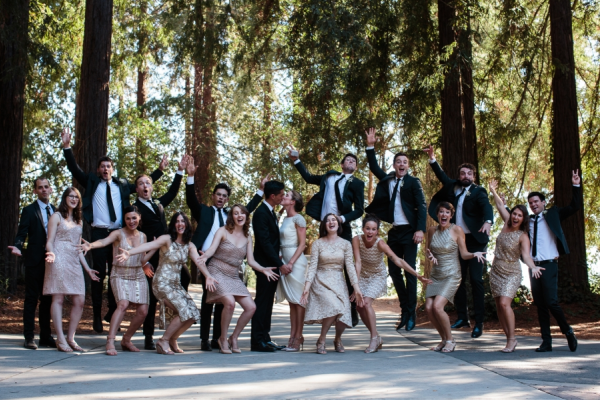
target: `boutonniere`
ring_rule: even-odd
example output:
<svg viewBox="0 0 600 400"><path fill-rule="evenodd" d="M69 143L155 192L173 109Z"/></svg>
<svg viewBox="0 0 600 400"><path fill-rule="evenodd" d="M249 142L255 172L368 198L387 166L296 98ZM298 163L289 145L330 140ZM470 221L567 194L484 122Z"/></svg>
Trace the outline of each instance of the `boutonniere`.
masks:
<svg viewBox="0 0 600 400"><path fill-rule="evenodd" d="M352 182L354 177L352 176L351 175L348 179L348 183L351 183Z"/></svg>
<svg viewBox="0 0 600 400"><path fill-rule="evenodd" d="M546 210L545 210L541 213L544 215L546 215L548 211Z"/></svg>
<svg viewBox="0 0 600 400"><path fill-rule="evenodd" d="M470 196L471 194L471 192L467 190L465 193L465 196Z"/></svg>
<svg viewBox="0 0 600 400"><path fill-rule="evenodd" d="M124 178L120 178L118 179L121 184L126 184L126 180Z"/></svg>
<svg viewBox="0 0 600 400"><path fill-rule="evenodd" d="M400 187L402 188L404 185L404 181L402 178L400 182Z"/></svg>

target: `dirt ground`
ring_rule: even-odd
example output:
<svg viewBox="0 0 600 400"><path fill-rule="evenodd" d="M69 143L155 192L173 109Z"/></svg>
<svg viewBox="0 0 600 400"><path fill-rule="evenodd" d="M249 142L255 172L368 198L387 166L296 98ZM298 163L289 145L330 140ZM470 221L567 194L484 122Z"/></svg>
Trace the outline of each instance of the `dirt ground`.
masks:
<svg viewBox="0 0 600 400"><path fill-rule="evenodd" d="M600 340L600 311L588 305L574 304L562 304L563 309L578 338ZM0 298L0 333L22 333L22 316L24 293L24 286L19 286L16 294ZM539 336L540 332L537 320L537 311L534 305L524 305L515 309L516 321L516 331L517 335ZM397 299L391 298L379 298L374 303L374 308L377 313L399 314L400 310ZM90 295L86 299L86 303L81 321L79 325L78 333L94 333L92 329L92 319L93 315ZM417 327L433 328L421 306L417 314ZM484 323L485 332L496 333L503 333L497 320L489 320ZM121 326L126 327L135 313L134 309L130 307ZM71 305L67 298L64 305L63 321L67 323ZM189 291L201 293L201 287L192 285ZM560 335L559 327L553 324L552 329L553 334ZM450 317L451 321L456 320L456 315L451 312ZM107 301L105 300L103 310L107 311ZM104 323L106 332L109 324Z"/></svg>

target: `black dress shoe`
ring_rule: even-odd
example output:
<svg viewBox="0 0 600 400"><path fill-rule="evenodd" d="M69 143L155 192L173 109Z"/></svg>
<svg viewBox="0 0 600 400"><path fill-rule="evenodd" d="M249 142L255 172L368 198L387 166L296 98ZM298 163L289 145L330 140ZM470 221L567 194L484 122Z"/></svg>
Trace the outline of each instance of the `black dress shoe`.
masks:
<svg viewBox="0 0 600 400"><path fill-rule="evenodd" d="M463 327L467 327L470 328L470 324L468 320L458 319L452 326L451 324L451 329L458 329Z"/></svg>
<svg viewBox="0 0 600 400"><path fill-rule="evenodd" d="M482 335L483 331L483 323L476 323L471 335L472 338L478 338Z"/></svg>
<svg viewBox="0 0 600 400"><path fill-rule="evenodd" d="M409 318L409 314L407 313L403 313L400 317L400 318L396 326L396 331L400 331L402 328L406 327Z"/></svg>
<svg viewBox="0 0 600 400"><path fill-rule="evenodd" d="M543 343L534 351L539 352L552 352L552 345L548 343Z"/></svg>
<svg viewBox="0 0 600 400"><path fill-rule="evenodd" d="M152 337L150 336L145 338L145 342L144 349L147 350L155 351L156 350L156 346Z"/></svg>
<svg viewBox="0 0 600 400"><path fill-rule="evenodd" d="M208 340L201 340L201 345L200 349L203 351L212 351L212 348Z"/></svg>
<svg viewBox="0 0 600 400"><path fill-rule="evenodd" d="M55 339L51 336L49 337L44 339L40 339L39 342L39 346L42 347L57 348L57 345Z"/></svg>
<svg viewBox="0 0 600 400"><path fill-rule="evenodd" d="M272 341L270 341L266 343L268 346L272 347L277 350L282 350L287 347L285 346L281 346Z"/></svg>
<svg viewBox="0 0 600 400"><path fill-rule="evenodd" d="M214 349L220 349L220 345L218 341L219 340L213 339L212 339L210 343L211 348Z"/></svg>
<svg viewBox="0 0 600 400"><path fill-rule="evenodd" d="M103 331L102 319L101 316L94 316L93 321L93 330L97 333L102 333Z"/></svg>
<svg viewBox="0 0 600 400"><path fill-rule="evenodd" d="M24 342L24 348L33 350L37 350L38 348L38 346L36 344L34 339L26 339Z"/></svg>
<svg viewBox="0 0 600 400"><path fill-rule="evenodd" d="M574 333L572 329L570 329L568 333L565 334L565 335L567 339L569 348L571 352L575 352L577 348L578 344L577 338L576 338Z"/></svg>
<svg viewBox="0 0 600 400"><path fill-rule="evenodd" d="M416 313L414 312L412 313L411 313L408 319L406 326L406 331L410 331L414 329L416 324Z"/></svg>
<svg viewBox="0 0 600 400"><path fill-rule="evenodd" d="M358 313L356 309L354 305L356 303L352 303L352 304L354 307L351 307L352 326L353 327L357 326L359 322L359 318Z"/></svg>
<svg viewBox="0 0 600 400"><path fill-rule="evenodd" d="M251 345L251 351L262 352L276 352L276 350L275 348L268 345L264 342L259 342L259 343Z"/></svg>

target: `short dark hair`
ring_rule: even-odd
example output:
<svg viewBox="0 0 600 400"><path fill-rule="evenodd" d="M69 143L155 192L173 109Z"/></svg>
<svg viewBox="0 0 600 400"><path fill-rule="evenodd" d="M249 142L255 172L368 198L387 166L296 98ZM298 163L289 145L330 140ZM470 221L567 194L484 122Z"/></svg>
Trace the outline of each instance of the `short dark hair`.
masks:
<svg viewBox="0 0 600 400"><path fill-rule="evenodd" d="M464 168L472 170L474 175L476 172L476 168L473 164L469 163L464 163L460 165L459 166L457 171L460 176L460 170Z"/></svg>
<svg viewBox="0 0 600 400"><path fill-rule="evenodd" d="M528 200L532 198L538 196L541 201L545 201L546 199L544 194L540 192L534 191L535 192L530 192L528 195Z"/></svg>
<svg viewBox="0 0 600 400"><path fill-rule="evenodd" d="M40 181L45 180L49 182L48 178L47 178L44 176L41 176L37 177L34 181L34 189L37 189L37 182Z"/></svg>
<svg viewBox="0 0 600 400"><path fill-rule="evenodd" d="M168 227L168 231L172 241L175 242L177 239L177 231L175 226L177 221L177 219L180 215L183 217L185 224L185 230L182 236L182 239L185 244L189 243L192 237L193 231L192 226L189 219L186 214L178 210L172 217L169 223Z"/></svg>
<svg viewBox="0 0 600 400"><path fill-rule="evenodd" d="M138 182L138 180L142 178L142 177L146 177L150 179L151 183L153 183L153 181L152 177L146 174L140 174L142 175L138 175L135 179L135 181L134 185L137 186Z"/></svg>
<svg viewBox="0 0 600 400"><path fill-rule="evenodd" d="M364 228L368 222L375 222L377 226L377 229L379 229L381 224L381 220L374 214L367 214L364 219L363 217L362 223L362 227Z"/></svg>
<svg viewBox="0 0 600 400"><path fill-rule="evenodd" d="M347 153L342 159L340 163L341 164L343 164L345 162L346 158L350 157L354 159L358 165L358 160L357 156L351 153Z"/></svg>
<svg viewBox="0 0 600 400"><path fill-rule="evenodd" d="M527 209L524 205L516 205L510 210L509 214L512 215L513 211L517 210L517 209L521 211L523 215L523 219L521 224L518 229L528 234L529 232L530 222L530 218ZM512 227L512 221L510 217L510 215L508 221L508 226Z"/></svg>
<svg viewBox="0 0 600 400"><path fill-rule="evenodd" d="M283 183L275 180L272 180L265 183L264 192L265 200L269 199L271 195L276 195L280 193L285 187Z"/></svg>
<svg viewBox="0 0 600 400"><path fill-rule="evenodd" d="M141 214L137 206L133 205L128 205L130 206L126 206L123 210L123 225L125 225L125 215L129 213L134 212L140 216L138 224L138 228L142 226L142 223ZM137 178L136 181L137 183Z"/></svg>
<svg viewBox="0 0 600 400"><path fill-rule="evenodd" d="M407 154L404 152L399 152L394 155L393 163L395 163L396 159L399 157L403 156L407 158L407 159L409 158Z"/></svg>
<svg viewBox="0 0 600 400"><path fill-rule="evenodd" d="M97 163L97 168L99 168L100 167L102 162L110 162L111 166L114 167L114 164L112 159L108 156L102 156L104 157L100 157Z"/></svg>
<svg viewBox="0 0 600 400"><path fill-rule="evenodd" d="M441 201L436 208L436 217L442 207L443 208L444 208L451 211L451 213L452 217L455 213L455 209L454 206L450 203L446 201Z"/></svg>
<svg viewBox="0 0 600 400"><path fill-rule="evenodd" d="M291 190L292 195L291 197L293 201L294 199L294 210L298 213L302 211L304 207L304 203L302 195L298 192L294 190Z"/></svg>
<svg viewBox="0 0 600 400"><path fill-rule="evenodd" d="M322 220L320 224L319 231L319 238L321 238L327 236L327 230L326 226L328 217L331 215L335 217L338 223L338 226L337 235L340 236L342 235L343 231L341 218L333 213L328 213Z"/></svg>
<svg viewBox="0 0 600 400"><path fill-rule="evenodd" d="M212 194L214 194L216 193L218 189L222 189L226 190L228 197L231 195L231 188L226 184L228 183L220 182L222 183L218 183L214 188Z"/></svg>

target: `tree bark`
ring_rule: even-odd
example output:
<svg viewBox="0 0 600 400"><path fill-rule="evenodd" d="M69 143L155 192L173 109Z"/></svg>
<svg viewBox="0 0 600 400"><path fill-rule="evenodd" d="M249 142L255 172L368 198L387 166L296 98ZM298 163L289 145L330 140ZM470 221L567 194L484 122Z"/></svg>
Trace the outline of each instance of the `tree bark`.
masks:
<svg viewBox="0 0 600 400"><path fill-rule="evenodd" d="M552 82L553 99L552 142L554 153L554 200L557 205L564 206L571 202L572 194L571 171L577 169L581 172L581 160L578 121L577 101L573 44L571 4L569 0L550 0L551 38L551 47L554 70ZM586 255L584 214L583 209L561 223L570 249L570 254L559 258L561 278L558 283L563 292L561 299L574 301L579 299L589 291Z"/></svg>
<svg viewBox="0 0 600 400"><path fill-rule="evenodd" d="M0 139L3 143L0 147L0 170L4 171L0 183L0 202L2 206L0 210L0 275L9 279L9 292L15 292L20 261L10 254L6 246L13 245L19 220L19 208L22 164L23 128L24 95L27 66L28 19L29 15L29 0L1 0L0 5Z"/></svg>

